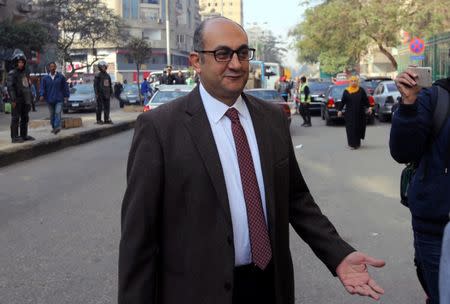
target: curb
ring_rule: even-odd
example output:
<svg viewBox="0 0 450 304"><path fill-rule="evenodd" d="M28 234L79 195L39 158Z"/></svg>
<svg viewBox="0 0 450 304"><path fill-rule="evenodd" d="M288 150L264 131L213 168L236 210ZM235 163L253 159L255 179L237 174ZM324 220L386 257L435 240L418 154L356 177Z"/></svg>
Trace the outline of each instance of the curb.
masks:
<svg viewBox="0 0 450 304"><path fill-rule="evenodd" d="M65 148L85 143L104 137L110 136L128 130L133 129L135 125L136 119L133 120L117 123L111 126L92 129L78 133L67 135L63 137L55 138L33 142L28 144L10 148L0 152L0 168L16 163L61 150Z"/></svg>

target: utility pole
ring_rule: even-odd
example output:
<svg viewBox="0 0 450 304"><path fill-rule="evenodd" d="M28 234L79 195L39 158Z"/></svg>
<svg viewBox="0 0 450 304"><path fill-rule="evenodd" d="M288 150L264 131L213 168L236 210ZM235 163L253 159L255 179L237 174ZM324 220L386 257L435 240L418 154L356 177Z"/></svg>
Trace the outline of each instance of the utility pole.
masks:
<svg viewBox="0 0 450 304"><path fill-rule="evenodd" d="M165 0L165 10L166 28L166 45L167 61L167 65L171 65L170 43L170 29L169 10L169 0Z"/></svg>

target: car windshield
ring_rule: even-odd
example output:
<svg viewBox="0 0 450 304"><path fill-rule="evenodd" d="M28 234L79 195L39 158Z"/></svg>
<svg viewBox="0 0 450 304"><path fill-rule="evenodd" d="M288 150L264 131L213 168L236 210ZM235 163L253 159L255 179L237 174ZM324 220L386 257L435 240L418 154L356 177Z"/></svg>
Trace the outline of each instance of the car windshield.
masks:
<svg viewBox="0 0 450 304"><path fill-rule="evenodd" d="M347 86L347 85L343 86L335 86L333 87L330 95L335 99L341 99L344 91Z"/></svg>
<svg viewBox="0 0 450 304"><path fill-rule="evenodd" d="M398 89L396 85L394 84L396 83L389 83L386 85L388 92L398 92Z"/></svg>
<svg viewBox="0 0 450 304"><path fill-rule="evenodd" d="M138 86L136 85L126 85L123 92L126 94L138 94Z"/></svg>
<svg viewBox="0 0 450 304"><path fill-rule="evenodd" d="M255 90L245 92L257 98L259 98L263 100L273 100L278 101L280 100L280 96L278 92L274 90Z"/></svg>
<svg viewBox="0 0 450 304"><path fill-rule="evenodd" d="M85 84L80 84L75 86L71 89L71 93L74 94L91 94L94 92L93 85Z"/></svg>
<svg viewBox="0 0 450 304"><path fill-rule="evenodd" d="M332 85L332 83L330 82L312 82L308 84L311 94L323 94L330 85Z"/></svg>
<svg viewBox="0 0 450 304"><path fill-rule="evenodd" d="M187 95L190 92L186 91L158 91L155 95L153 99L152 98L151 103L166 103L175 99L179 97Z"/></svg>

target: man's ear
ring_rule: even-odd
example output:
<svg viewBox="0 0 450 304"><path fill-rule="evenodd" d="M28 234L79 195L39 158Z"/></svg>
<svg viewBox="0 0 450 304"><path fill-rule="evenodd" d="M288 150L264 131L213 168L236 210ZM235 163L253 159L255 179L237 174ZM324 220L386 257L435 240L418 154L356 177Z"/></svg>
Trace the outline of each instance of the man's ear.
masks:
<svg viewBox="0 0 450 304"><path fill-rule="evenodd" d="M191 65L192 65L195 71L196 71L199 75L201 70L200 63L200 55L196 52L191 52L189 57Z"/></svg>

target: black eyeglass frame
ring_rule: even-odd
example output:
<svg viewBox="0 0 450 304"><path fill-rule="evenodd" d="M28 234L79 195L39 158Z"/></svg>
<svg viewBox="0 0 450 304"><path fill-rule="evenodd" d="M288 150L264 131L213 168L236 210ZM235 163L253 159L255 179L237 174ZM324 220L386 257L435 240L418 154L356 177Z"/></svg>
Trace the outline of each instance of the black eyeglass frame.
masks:
<svg viewBox="0 0 450 304"><path fill-rule="evenodd" d="M256 49L247 47L241 47L236 50L234 50L227 48L221 48L214 50L195 50L195 52L199 53L208 54L212 54L214 55L214 59L218 62L230 62L235 54L236 54L240 62L241 61L249 61L253 59L256 51ZM219 60L216 53L219 51L225 51L231 51L227 60ZM252 53L251 54L248 59L244 59L240 58L238 51L239 52L243 50L247 50Z"/></svg>

